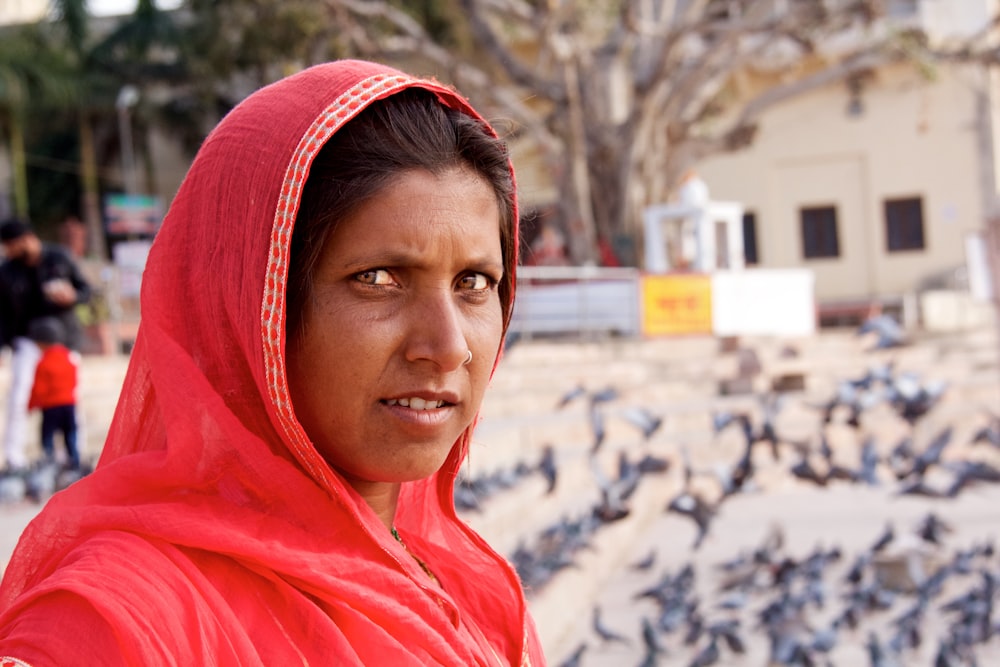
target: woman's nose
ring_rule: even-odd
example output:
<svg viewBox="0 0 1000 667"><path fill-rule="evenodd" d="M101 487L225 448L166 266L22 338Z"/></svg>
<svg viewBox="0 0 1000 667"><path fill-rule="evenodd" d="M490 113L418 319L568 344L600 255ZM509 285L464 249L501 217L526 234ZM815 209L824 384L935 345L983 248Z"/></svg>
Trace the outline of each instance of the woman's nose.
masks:
<svg viewBox="0 0 1000 667"><path fill-rule="evenodd" d="M409 362L430 361L446 371L454 370L467 362L469 349L464 325L465 318L452 290L448 289L437 289L418 296L410 305L408 339L406 343L406 357Z"/></svg>

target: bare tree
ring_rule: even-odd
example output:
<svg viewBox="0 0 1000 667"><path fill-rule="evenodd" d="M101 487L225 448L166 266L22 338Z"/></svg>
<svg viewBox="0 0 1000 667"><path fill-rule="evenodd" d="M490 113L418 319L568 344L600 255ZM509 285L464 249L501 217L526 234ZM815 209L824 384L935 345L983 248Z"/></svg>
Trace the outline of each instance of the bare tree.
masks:
<svg viewBox="0 0 1000 667"><path fill-rule="evenodd" d="M753 142L759 117L771 107L819 87L860 76L887 63L912 58L923 36L912 31L894 31L885 21L880 0L620 0L592 1L458 0L475 46L474 54L458 54L437 44L411 15L384 0L326 0L355 50L365 55L403 59L418 56L438 68L439 75L515 121L518 129L537 142L559 189L560 213L570 232L572 258L579 263L596 259L596 240L636 232L644 205L665 201L687 167L709 155L741 149ZM372 25L385 32L376 37Z"/></svg>

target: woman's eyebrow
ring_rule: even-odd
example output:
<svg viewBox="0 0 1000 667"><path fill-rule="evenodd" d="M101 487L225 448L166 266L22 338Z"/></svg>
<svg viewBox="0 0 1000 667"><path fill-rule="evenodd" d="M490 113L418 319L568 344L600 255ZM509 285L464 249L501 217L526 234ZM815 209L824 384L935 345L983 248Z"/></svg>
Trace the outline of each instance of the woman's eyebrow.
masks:
<svg viewBox="0 0 1000 667"><path fill-rule="evenodd" d="M362 255L358 255L344 258L340 263L346 267L376 267L380 266L395 267L410 267L437 266L438 262L422 257L419 253L402 250L394 249L376 251ZM466 267L481 270L504 271L503 261L485 254L467 257L461 264Z"/></svg>

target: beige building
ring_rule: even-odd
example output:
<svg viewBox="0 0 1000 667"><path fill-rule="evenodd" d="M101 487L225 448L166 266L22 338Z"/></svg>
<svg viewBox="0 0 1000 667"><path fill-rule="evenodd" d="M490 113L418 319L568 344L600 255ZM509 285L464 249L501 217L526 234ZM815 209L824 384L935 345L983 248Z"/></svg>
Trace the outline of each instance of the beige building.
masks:
<svg viewBox="0 0 1000 667"><path fill-rule="evenodd" d="M858 307L873 301L896 305L922 288L965 270L967 238L981 233L989 204L995 195L992 134L999 125L990 116L996 94L981 67L942 66L929 78L907 64L878 70L850 85L831 85L777 106L762 118L755 143L748 150L708 160L698 167L714 200L737 201L745 206L744 233L748 264L772 268L806 268L815 273L816 301L832 312L837 306ZM990 0L923 1L897 4L904 20L920 21L939 39L970 33L982 26L995 8ZM952 15L939 12L946 3Z"/></svg>
<svg viewBox="0 0 1000 667"><path fill-rule="evenodd" d="M38 21L45 17L48 7L48 0L0 0L0 25L27 23Z"/></svg>

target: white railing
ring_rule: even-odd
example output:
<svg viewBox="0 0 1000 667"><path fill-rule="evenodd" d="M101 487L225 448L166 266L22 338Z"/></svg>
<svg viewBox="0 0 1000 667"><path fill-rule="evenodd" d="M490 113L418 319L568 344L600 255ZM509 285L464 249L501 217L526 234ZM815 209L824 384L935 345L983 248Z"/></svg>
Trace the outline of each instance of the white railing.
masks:
<svg viewBox="0 0 1000 667"><path fill-rule="evenodd" d="M584 267L518 267L517 295L510 332L523 337L564 335L580 337L637 336L640 332L640 271L634 268Z"/></svg>

